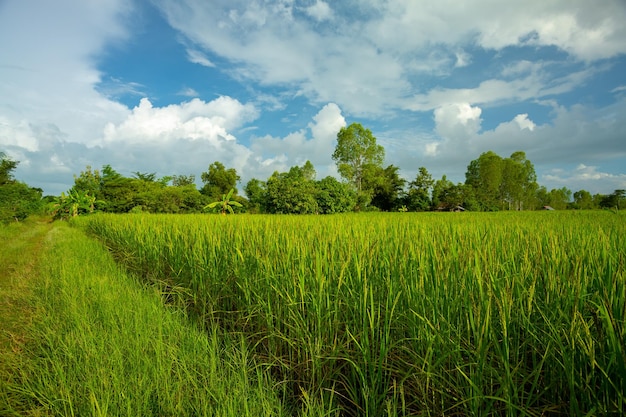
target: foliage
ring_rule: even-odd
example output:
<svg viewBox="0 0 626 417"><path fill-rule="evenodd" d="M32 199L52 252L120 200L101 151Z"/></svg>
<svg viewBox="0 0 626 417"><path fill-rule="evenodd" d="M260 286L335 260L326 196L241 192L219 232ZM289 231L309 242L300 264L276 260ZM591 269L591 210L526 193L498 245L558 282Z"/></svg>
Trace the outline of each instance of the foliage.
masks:
<svg viewBox="0 0 626 417"><path fill-rule="evenodd" d="M42 190L37 188L30 187L25 183L18 181L14 181L0 185L0 223L4 223L12 221L22 221L30 215L40 212L42 208Z"/></svg>
<svg viewBox="0 0 626 417"><path fill-rule="evenodd" d="M265 212L266 198L266 183L255 178L253 178L245 185L244 190L248 199L249 205L248 211L254 213L258 213Z"/></svg>
<svg viewBox="0 0 626 417"><path fill-rule="evenodd" d="M235 196L237 193L236 185L240 178L234 168L227 169L222 163L216 161L210 165L208 171L201 174L201 179L205 185L201 188L200 192L212 199L217 199L226 194L233 188Z"/></svg>
<svg viewBox="0 0 626 417"><path fill-rule="evenodd" d="M317 213L319 209L316 198L316 191L315 181L307 178L304 174L301 168L296 166L291 168L289 172L285 173L280 173L276 172L267 180L264 206L267 213L282 214L308 214Z"/></svg>
<svg viewBox="0 0 626 417"><path fill-rule="evenodd" d="M172 177L172 185L175 187L181 187L190 186L195 184L195 176L193 175L175 175L173 176Z"/></svg>
<svg viewBox="0 0 626 417"><path fill-rule="evenodd" d="M15 179L13 173L19 163L10 159L2 152L0 152L0 223L4 223L12 221L19 221L24 219L30 215L40 211L43 205L42 198L42 189L30 187L28 185Z"/></svg>
<svg viewBox="0 0 626 417"><path fill-rule="evenodd" d="M354 192L348 184L342 183L332 176L328 176L317 182L317 192L316 197L318 209L320 214L329 214L349 212L353 209L356 203Z"/></svg>
<svg viewBox="0 0 626 417"><path fill-rule="evenodd" d="M562 210L566 209L571 201L572 193L570 190L565 187L558 189L552 189L548 195L549 199L549 203L548 205L557 210Z"/></svg>
<svg viewBox="0 0 626 417"><path fill-rule="evenodd" d="M383 169L379 167L377 175L375 175L376 181L371 185L372 193L371 205L375 206L382 211L396 211L402 204L402 195L406 181L399 174L399 166L390 165Z"/></svg>
<svg viewBox="0 0 626 417"><path fill-rule="evenodd" d="M376 139L370 130L365 128L360 123L353 123L347 127L342 127L337 136L337 145L331 158L336 162L339 174L353 185L358 193L365 191L363 185L364 181L375 172L375 168L381 167L384 160L385 153L384 148L376 143Z"/></svg>
<svg viewBox="0 0 626 417"><path fill-rule="evenodd" d="M526 159L525 153L521 151L514 152L509 158L502 158L491 150L480 155L478 159L471 161L467 168L465 184L472 187L478 205L482 211L511 210L521 210L525 208L533 208L537 187L536 176L534 167L530 161Z"/></svg>
<svg viewBox="0 0 626 417"><path fill-rule="evenodd" d="M156 173L147 173L135 172L132 178L125 177L116 171L109 165L105 165L101 171L93 169L89 166L77 176L74 176L75 183L70 191L95 197L94 210L115 213L137 212L166 213L199 213L207 202L205 197L196 189L194 175L165 176L157 179ZM172 186L167 185L171 180Z"/></svg>
<svg viewBox="0 0 626 417"><path fill-rule="evenodd" d="M625 196L626 194L626 190L618 189L611 194L603 197L600 202L600 206L604 208L617 209L617 210L622 209L626 206L626 200Z"/></svg>
<svg viewBox="0 0 626 417"><path fill-rule="evenodd" d="M195 189L195 175L176 175L157 178L156 173L135 172L133 178L125 177L106 164L100 172L89 167L76 177L73 190L85 192L96 197L95 211L123 213L133 210L154 213L197 213L212 201L217 201L234 189L231 200L240 204L239 210L254 213L303 214L354 211L396 211L405 206L407 211L452 210L459 206L469 211L535 210L548 205L556 209L593 209L601 207L621 208L625 205L623 194L597 195L592 196L583 189L573 194L566 188L549 190L538 185L534 167L522 151L513 152L509 158L503 158L492 151L485 152L467 166L464 183L454 184L445 177L435 182L426 167L420 167L414 180L408 183L400 174L399 168L393 165L383 168L384 151L370 131L356 122L339 131L333 158L341 175L347 182L339 187L340 182L316 181L316 169L310 161L290 168L288 172L275 172L265 181L253 178L245 186L246 198L237 195L236 185L240 178L234 168L227 168L217 160L209 166L208 172L202 173L203 188L199 191ZM353 193L344 189L346 184L352 187Z"/></svg>
<svg viewBox="0 0 626 417"><path fill-rule="evenodd" d="M431 206L431 193L435 182L431 175L425 167L420 167L415 179L409 183L409 189L404 199L404 202L408 211L428 211Z"/></svg>
<svg viewBox="0 0 626 417"><path fill-rule="evenodd" d="M88 214L93 213L95 207L96 197L81 191L69 190L67 195L63 192L55 203L53 213L53 219L58 220L67 219L71 217L75 217L81 214Z"/></svg>
<svg viewBox="0 0 626 417"><path fill-rule="evenodd" d="M223 194L222 199L218 201L213 202L204 207L205 210L210 209L219 208L219 210L222 215L226 215L227 212L234 214L233 207L240 207L238 208L244 207L239 202L232 199L234 191L232 187L228 194Z"/></svg>
<svg viewBox="0 0 626 417"><path fill-rule="evenodd" d="M0 152L0 186L8 184L14 182L13 172L16 168L19 162L11 160L4 152Z"/></svg>
<svg viewBox="0 0 626 417"><path fill-rule="evenodd" d="M598 208L598 205L594 201L593 197L588 191L584 190L580 190L573 193L574 200L573 208L578 209L591 209Z"/></svg>

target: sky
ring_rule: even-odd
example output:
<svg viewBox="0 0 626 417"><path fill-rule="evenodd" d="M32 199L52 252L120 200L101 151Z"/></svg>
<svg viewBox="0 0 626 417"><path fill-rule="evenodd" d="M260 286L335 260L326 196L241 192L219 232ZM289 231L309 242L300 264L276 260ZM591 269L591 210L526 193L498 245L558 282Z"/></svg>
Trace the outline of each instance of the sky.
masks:
<svg viewBox="0 0 626 417"><path fill-rule="evenodd" d="M464 182L467 165L489 149L504 157L521 150L534 165L540 186L607 194L626 187L626 24L625 0L531 0L520 2L493 0L154 0L0 0L0 150L19 163L14 177L55 196L72 187L76 176L88 166L99 170L106 164L127 177L137 172L200 177L217 160L241 175L240 191L250 178L266 179L275 171L282 172L311 160L319 178L338 174L332 156L340 128L356 122L371 130L386 152L384 164L397 166L402 177L410 181L423 165L437 180L444 175L453 182Z"/></svg>

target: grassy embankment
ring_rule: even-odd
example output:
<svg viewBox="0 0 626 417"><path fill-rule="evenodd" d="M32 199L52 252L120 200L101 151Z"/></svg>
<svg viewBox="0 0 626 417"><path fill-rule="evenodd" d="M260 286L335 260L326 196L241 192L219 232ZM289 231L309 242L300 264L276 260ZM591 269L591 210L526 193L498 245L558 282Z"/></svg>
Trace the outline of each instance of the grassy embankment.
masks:
<svg viewBox="0 0 626 417"><path fill-rule="evenodd" d="M146 287L125 273L101 244L86 237L82 231L57 223L53 225L39 223L26 225L19 224L0 229L0 264L2 271L0 282L2 335L0 339L0 415L95 416L266 416L294 415L281 403L282 388L275 386L262 368L254 367L244 338L236 334L224 335L216 328L208 332L192 324L182 309L164 305L161 294L152 287ZM324 408L308 403L301 415L320 415Z"/></svg>
<svg viewBox="0 0 626 417"><path fill-rule="evenodd" d="M553 414L580 416L623 412L626 408L626 227L624 215L607 212L531 212L527 213L409 213L332 216L98 216L82 219L81 224L104 240L131 269L170 292L169 302L185 305L210 328L216 325L233 335L243 335L251 344L254 359L272 371L276 379L289 388L293 398L317 398L319 402L336 404L347 415L479 415L536 416Z"/></svg>

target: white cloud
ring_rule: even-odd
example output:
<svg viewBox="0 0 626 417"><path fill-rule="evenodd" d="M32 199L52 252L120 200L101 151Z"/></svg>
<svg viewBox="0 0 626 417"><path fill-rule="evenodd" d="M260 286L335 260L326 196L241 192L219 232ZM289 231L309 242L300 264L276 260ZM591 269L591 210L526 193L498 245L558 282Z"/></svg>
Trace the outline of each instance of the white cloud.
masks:
<svg viewBox="0 0 626 417"><path fill-rule="evenodd" d="M263 165L272 170L286 170L291 166L300 165L309 160L318 168L318 173L325 176L334 163L331 158L335 145L337 134L342 127L347 125L339 107L333 103L329 103L322 108L313 118L312 122L308 124L308 129L302 129L280 138L270 136L256 137L252 139L250 148L254 154L263 159L269 159L274 155L284 155L279 164Z"/></svg>
<svg viewBox="0 0 626 417"><path fill-rule="evenodd" d="M562 105L559 94L573 91L603 69L592 63L626 53L626 7L622 0L606 0L600 5L584 0L514 3L491 0L464 2L441 0L427 6L412 0L353 2L232 0L207 3L202 0L154 0L168 20L181 33L188 60L215 69L209 56L220 56L220 71L240 80L255 98L251 105L226 96L207 102L198 99L156 108L147 98L132 110L110 98L122 93L140 94L144 87L132 81L109 78L97 70L105 47L129 39L125 25L130 3L121 0L82 2L62 0L53 3L0 2L0 145L38 176L37 183L66 184L68 170L77 174L84 166L110 163L121 170L159 170L163 174L200 172L216 159L236 168L245 177L265 178L275 169L285 169L309 159L323 172L335 169L330 157L338 129L347 123L342 115L374 117L391 125L407 114L433 111L434 130L417 134L402 132L389 161L407 171L421 165L448 173L461 172L469 161L490 148L503 156L521 148L542 172L559 163L598 165L602 161L626 157L622 133L626 131L624 86L615 83L615 104L595 109L588 106ZM258 127L249 124L259 116L259 109L284 110L292 97L304 97L322 109L307 127L274 138L261 132L245 147L240 136ZM482 128L496 104L531 101L551 104L548 118L537 118L530 109L516 110L490 131ZM480 59L479 49L493 55L494 64L482 78L473 71ZM588 173L590 183L613 180L608 176L592 177L607 170L600 167ZM552 61L533 59L555 49L562 51ZM524 45L524 60L513 53ZM191 89L183 89L180 95L198 95ZM280 93L266 88L280 86Z"/></svg>
<svg viewBox="0 0 626 417"><path fill-rule="evenodd" d="M317 0L315 4L305 8L306 13L313 18L318 21L322 21L331 19L333 14L332 10L329 5L325 2L321 0Z"/></svg>
<svg viewBox="0 0 626 417"><path fill-rule="evenodd" d="M88 143L96 139L93 132L99 132L106 122L119 120L126 116L128 110L124 106L105 97L95 90L95 86L100 80L100 73L96 70L94 56L104 48L105 44L125 39L127 34L120 22L129 11L127 2L115 0L107 2L75 2L67 0L56 2L39 2L36 7L25 2L2 2L0 17L0 111L4 124L0 145L12 143L17 139L26 147L31 150L40 148L42 139L32 131L52 128L58 132L57 137L63 137Z"/></svg>
<svg viewBox="0 0 626 417"><path fill-rule="evenodd" d="M169 23L194 43L235 63L237 76L267 85L289 86L318 103L333 101L350 113L361 115L385 114L389 109L408 108L421 111L433 109L450 102L483 103L490 100L525 100L556 85L547 74L530 76L517 82L487 81L478 88L454 92L441 88L428 92L420 81L422 73L438 75L472 64L466 48L475 46L497 51L513 46L553 46L571 55L574 59L590 61L626 53L626 8L621 0L607 0L600 6L584 0L562 0L550 2L514 3L488 0L459 3L453 0L443 0L427 5L410 0L391 0L383 2L333 3L333 11L325 2L318 0L303 10L321 21L331 12L338 25L320 25L297 15L298 1L265 2L237 0L209 5L201 0L157 0ZM562 80L550 94L555 94L585 80ZM427 100L446 91L456 96L446 102ZM473 90L484 93L481 102L468 96ZM407 92L414 92L417 103L406 102Z"/></svg>
<svg viewBox="0 0 626 417"><path fill-rule="evenodd" d="M195 90L194 89L189 87L185 87L178 92L178 95L189 97L198 97L199 95L199 93Z"/></svg>
<svg viewBox="0 0 626 417"><path fill-rule="evenodd" d="M229 97L221 97L208 103L198 99L176 105L171 105L155 109L147 98L142 99L125 121L117 125L110 123L106 126L104 133L104 143L120 142L135 143L166 142L180 139L201 140L209 141L217 147L223 140L236 140L229 131L241 127L244 123L254 120L257 116L257 110L252 105L243 105L238 101Z"/></svg>
<svg viewBox="0 0 626 417"><path fill-rule="evenodd" d="M455 53L456 58L455 67L459 68L468 66L471 62L471 55L466 52L462 50L460 50Z"/></svg>
<svg viewBox="0 0 626 417"><path fill-rule="evenodd" d="M434 156L438 154L438 151L439 143L435 142L433 142L425 145L424 150L424 154L427 156Z"/></svg>
<svg viewBox="0 0 626 417"><path fill-rule="evenodd" d="M412 178L418 166L425 166L437 179L444 173L454 182L464 181L466 168L470 161L477 158L481 153L491 150L504 157L508 157L515 151L522 150L534 165L538 175L540 184L552 188L566 186L572 190L585 189L593 193L609 193L623 185L624 178L623 161L626 156L626 150L622 132L626 131L626 120L621 115L626 113L626 98L614 104L597 109L578 105L567 108L554 105L549 123L536 124L528 114L519 114L489 130L483 129L480 108L466 104L446 105L433 111L436 137L429 137L428 132L413 134L398 132L390 136L405 135L397 139L403 143L402 148L387 153L394 164L400 166L406 178ZM565 170L560 174L554 170L561 166ZM578 167L577 171L568 167Z"/></svg>
<svg viewBox="0 0 626 417"><path fill-rule="evenodd" d="M514 120L519 126L520 130L527 129L533 131L536 125L528 118L528 114L518 114L514 119Z"/></svg>
<svg viewBox="0 0 626 417"><path fill-rule="evenodd" d="M187 49L187 57L190 62L198 64L207 67L211 67L209 68L215 67L215 64L211 61L201 52L197 50L193 49Z"/></svg>
<svg viewBox="0 0 626 417"><path fill-rule="evenodd" d="M626 174L617 174L599 171L597 166L588 166L584 164L580 164L572 170L556 169L549 170L540 179L548 189L566 187L573 191L583 190L593 190L593 193L609 194L617 189L622 189L626 188Z"/></svg>
<svg viewBox="0 0 626 417"><path fill-rule="evenodd" d="M451 138L457 140L466 139L479 132L481 127L481 117L482 110L478 107L473 107L467 103L457 103L441 106L434 111L434 117L436 126L436 130L439 135L444 138Z"/></svg>

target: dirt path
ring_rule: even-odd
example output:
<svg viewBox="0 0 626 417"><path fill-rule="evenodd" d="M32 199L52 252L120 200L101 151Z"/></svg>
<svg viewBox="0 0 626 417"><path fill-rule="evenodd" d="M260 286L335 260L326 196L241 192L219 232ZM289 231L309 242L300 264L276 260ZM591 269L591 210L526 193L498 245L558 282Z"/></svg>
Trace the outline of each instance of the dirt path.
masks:
<svg viewBox="0 0 626 417"><path fill-rule="evenodd" d="M52 224L42 221L30 221L25 223L0 226L0 399L3 385L11 379L14 371L20 362L20 354L26 340L25 330L30 323L35 312L32 300L33 288L33 280L36 276L38 261L43 250L46 237L52 228Z"/></svg>

